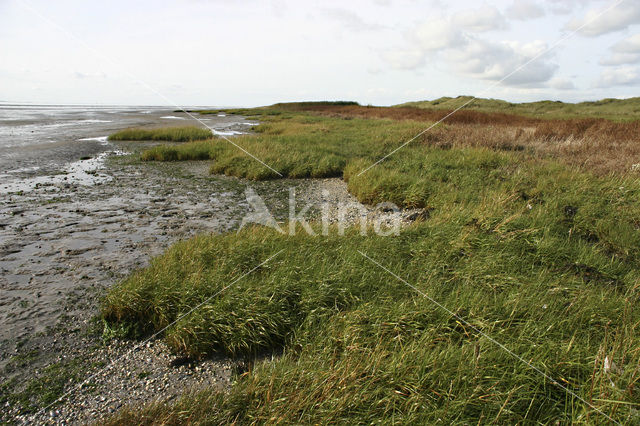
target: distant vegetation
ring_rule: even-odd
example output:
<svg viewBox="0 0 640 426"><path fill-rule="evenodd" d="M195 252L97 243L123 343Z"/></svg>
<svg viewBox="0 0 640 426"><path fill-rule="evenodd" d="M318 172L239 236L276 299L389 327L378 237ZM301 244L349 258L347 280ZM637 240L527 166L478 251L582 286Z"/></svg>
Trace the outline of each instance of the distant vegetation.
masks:
<svg viewBox="0 0 640 426"><path fill-rule="evenodd" d="M284 109L289 110L303 109L313 107L324 107L347 106L355 106L360 105L356 102L352 101L308 101L304 102L295 102L277 103L269 107L247 108L232 108L208 110L202 110L190 111L205 115L218 114L225 114L251 116L261 115L268 110L270 114L278 114L278 110Z"/></svg>
<svg viewBox="0 0 640 426"><path fill-rule="evenodd" d="M446 115L446 111L413 108L369 107L354 105L331 105L309 103L245 110L223 110L227 113L251 114L253 118L261 120L261 124L253 129L256 134L236 137L233 141L287 177L295 178L343 176L350 162L373 163L394 149ZM426 146L444 149L472 147L480 147L501 151L521 151L525 158L541 158L554 159L573 166L586 167L592 172L626 174L640 162L640 122L616 122L600 119L547 120L503 113L484 113L463 109L441 124L422 135L409 146L419 157ZM142 155L143 160L167 161L205 159L216 160L212 167L212 172L254 179L268 179L278 177L275 173L248 156L229 142L217 138L204 141L177 145L162 145L146 150Z"/></svg>
<svg viewBox="0 0 640 426"><path fill-rule="evenodd" d="M257 134L235 137L234 142L265 162L287 177L296 178L341 176L349 158L365 156L375 158L382 155L398 141L420 131L422 124L414 122L396 122L385 120L368 120L356 119L352 120L334 119L297 113L278 113L271 115L268 110L262 118L267 121L254 129ZM268 179L278 177L274 172L248 156L229 142L219 139L208 140L180 145L161 145L142 152L142 160L171 161L186 159L214 159L211 172L256 179Z"/></svg>
<svg viewBox="0 0 640 426"><path fill-rule="evenodd" d="M302 108L313 106L345 106L360 105L356 102L352 101L306 101L304 102L297 102L277 103L273 105L274 108L285 107L289 109Z"/></svg>
<svg viewBox="0 0 640 426"><path fill-rule="evenodd" d="M640 120L640 98L616 99L605 99L597 101L576 103L566 103L559 101L542 101L526 103L513 103L495 99L486 99L480 98L472 100L472 96L459 96L455 98L444 97L430 101L420 101L404 103L396 106L404 107L408 106L428 109L447 110L453 110L470 101L464 108L481 112L519 114L533 117L559 119L568 118L605 118L613 120Z"/></svg>
<svg viewBox="0 0 640 426"><path fill-rule="evenodd" d="M636 423L640 397L636 389L640 376L640 312L636 308L640 278L640 165L639 122L623 123L597 119L547 120L510 114L461 111L363 174L359 173L428 126L446 113L415 108L379 108L354 105L284 104L248 111L261 121L254 134L233 138L235 142L288 177L343 176L351 193L366 204L388 201L407 207L426 207L431 217L404 228L398 237L362 236L352 228L346 236L283 235L266 228L245 228L237 234L203 235L178 244L110 290L101 313L106 321L141 337L170 325L163 336L173 350L194 357L218 353L249 359L249 368L226 394L210 389L169 404L127 408L112 421L122 423L279 423L523 424L608 423L599 410L623 423ZM225 140L211 140L155 147L142 153L145 160L213 159L212 172L257 179L270 179L278 176ZM480 330L579 396L573 396L473 329ZM363 257L360 250L419 289L409 287ZM281 254L218 295L219 291L280 250ZM182 314L203 301L205 305L171 325ZM456 314L461 321L432 302L429 297ZM253 357L266 354L274 355L261 362Z"/></svg>
<svg viewBox="0 0 640 426"><path fill-rule="evenodd" d="M152 129L132 128L123 130L115 133L109 136L109 140L120 141L162 141L183 142L201 140L211 138L212 134L210 130L193 126L188 126L184 127L167 127Z"/></svg>

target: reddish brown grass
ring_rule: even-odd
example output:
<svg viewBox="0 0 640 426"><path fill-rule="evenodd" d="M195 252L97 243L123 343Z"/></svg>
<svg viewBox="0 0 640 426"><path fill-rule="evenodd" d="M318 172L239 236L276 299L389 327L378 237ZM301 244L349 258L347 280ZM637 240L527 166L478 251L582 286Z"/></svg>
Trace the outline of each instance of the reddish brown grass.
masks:
<svg viewBox="0 0 640 426"><path fill-rule="evenodd" d="M412 107L380 107L352 105L346 106L322 105L293 104L282 104L284 108L292 110L315 112L331 116L367 118L384 118L398 120L408 120L436 122L448 115L451 111L441 110L430 110ZM528 125L542 121L542 120L523 116L499 113L482 113L475 111L462 109L446 119L447 124L483 124Z"/></svg>
<svg viewBox="0 0 640 426"><path fill-rule="evenodd" d="M468 110L460 110L445 119L442 126L438 126L423 135L415 142L448 148L465 146L484 147L499 150L522 151L530 155L554 158L574 166L584 167L597 174L617 174L638 173L632 165L640 163L640 121L628 122L614 122L604 119L540 119L501 113L485 113ZM300 111L306 111L330 116L354 118L383 118L395 120L412 120L430 123L443 119L451 111L440 111L406 107L366 107L354 105L344 106L287 104L284 108Z"/></svg>

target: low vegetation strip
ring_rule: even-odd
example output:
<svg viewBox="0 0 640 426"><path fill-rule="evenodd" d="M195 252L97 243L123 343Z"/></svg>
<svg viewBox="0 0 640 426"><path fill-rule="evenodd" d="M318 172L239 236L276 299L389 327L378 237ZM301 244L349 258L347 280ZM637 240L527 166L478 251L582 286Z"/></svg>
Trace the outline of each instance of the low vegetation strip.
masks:
<svg viewBox="0 0 640 426"><path fill-rule="evenodd" d="M511 114L517 114L531 117L557 119L580 118L605 118L618 121L640 120L640 98L616 99L611 98L602 100L577 103L567 103L559 101L541 101L525 103L513 103L495 99L472 98L471 96L459 96L455 98L444 97L429 101L408 102L397 106L402 107L415 107L436 110L453 110L467 104L464 108L470 110L493 113L501 112Z"/></svg>
<svg viewBox="0 0 640 426"><path fill-rule="evenodd" d="M183 127L166 127L154 129L130 128L115 133L109 136L109 140L120 141L161 141L184 142L209 139L213 136L210 130L198 127L189 126Z"/></svg>
<svg viewBox="0 0 640 426"><path fill-rule="evenodd" d="M363 169L377 161L442 117L443 112L431 112L414 108L377 108L352 105L326 105L321 103L262 108L251 110L224 110L228 113L239 113L252 116L260 120L261 124L253 128L255 134L236 137L235 142L287 177L295 178L347 176L352 174L350 164L362 164ZM431 148L446 149L486 148L491 151L518 153L520 161L554 160L602 175L616 174L621 175L636 174L640 169L640 122L623 123L594 119L570 120L543 120L504 114L488 114L472 111L461 111L453 116L454 122L441 123L401 150L411 153L410 158L392 156L386 161L396 169L407 168L403 161L416 161L429 153ZM254 179L271 179L279 176L227 142L215 139L178 145L161 145L142 152L142 159L147 161L214 160L211 172Z"/></svg>
<svg viewBox="0 0 640 426"><path fill-rule="evenodd" d="M360 119L345 120L340 118L330 118L303 113L281 113L269 110L259 117L265 122L252 129L258 134L235 137L233 141L287 177L294 178L341 176L349 159L364 157L372 159L383 155L395 145L396 141L409 137L421 130L423 123L411 121L403 121ZM152 148L142 153L142 160L171 161L186 159L213 159L212 172L255 179L267 179L279 177L274 172L248 156L236 147L223 140L212 139L207 141L190 143L179 145L163 145Z"/></svg>
<svg viewBox="0 0 640 426"><path fill-rule="evenodd" d="M591 138L600 133L605 135L610 140L636 141L640 132L640 121L626 122L618 122L601 118L559 119L550 119L546 120L522 116L511 113L480 112L471 110L461 110L449 116L452 110L433 110L408 107L391 108L387 107L337 106L319 106L309 105L290 107L296 110L319 113L324 115L351 118L386 118L394 120L412 120L430 122L437 122L446 118L444 124L467 126L471 125L489 127L532 129L534 138L562 140L571 137L577 139L586 137Z"/></svg>
<svg viewBox="0 0 640 426"><path fill-rule="evenodd" d="M430 220L409 225L397 237L362 236L354 229L344 236L311 237L301 230L294 236L282 235L265 228L247 228L236 234L199 236L177 244L146 267L110 290L101 311L106 321L140 336L159 330L279 250L285 250L277 259L254 272L166 330L165 338L174 350L196 357L218 352L251 358L264 353L279 354L270 361L254 363L228 393L205 392L186 396L175 404L126 409L113 422L160 423L351 423L396 422L416 424L493 422L498 423L598 423L607 420L590 406L575 398L429 302L417 292L365 261L357 250L362 251L598 408L622 423L636 422L640 398L634 388L640 376L639 312L634 308L640 279L639 182L631 177L598 177L549 160L522 161L522 152L489 150L483 147L447 148L419 144L357 178L363 158L350 159L344 170L351 191L365 201L387 200L406 205L425 205L431 208ZM310 134L327 124L322 118L310 117L308 122L291 121L291 128L269 127L281 137L301 126ZM379 121L380 128L407 131L416 124ZM247 171L254 163L237 163L237 171ZM369 127L370 121L353 119L354 126ZM368 142L369 153L376 153L377 144ZM345 149L362 149L347 143ZM214 151L221 147L208 141Z"/></svg>

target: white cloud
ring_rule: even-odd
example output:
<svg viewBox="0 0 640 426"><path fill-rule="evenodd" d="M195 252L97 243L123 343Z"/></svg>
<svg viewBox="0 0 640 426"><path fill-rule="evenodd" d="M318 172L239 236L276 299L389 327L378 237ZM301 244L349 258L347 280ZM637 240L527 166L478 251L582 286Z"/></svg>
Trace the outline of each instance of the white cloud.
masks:
<svg viewBox="0 0 640 426"><path fill-rule="evenodd" d="M613 51L620 53L640 53L640 34L635 34L615 44L612 48Z"/></svg>
<svg viewBox="0 0 640 426"><path fill-rule="evenodd" d="M584 17L571 20L566 26L566 28L573 31L577 31L584 36L593 37L612 32L623 30L634 24L640 23L640 4L636 1L628 1L625 3L621 3L610 9L592 9L587 12Z"/></svg>
<svg viewBox="0 0 640 426"><path fill-rule="evenodd" d="M483 32L507 28L507 23L504 17L496 7L487 5L484 5L476 9L464 10L453 15L452 22L457 27L473 32Z"/></svg>
<svg viewBox="0 0 640 426"><path fill-rule="evenodd" d="M456 46L460 47L467 43L467 38L460 29L450 19L444 18L437 20L431 20L417 26L411 31L405 34L409 44L400 48L388 50L382 53L382 57L394 68L398 69L411 70L423 66L428 55L433 55L439 52Z"/></svg>
<svg viewBox="0 0 640 426"><path fill-rule="evenodd" d="M636 34L620 41L611 47L612 54L609 57L601 59L599 62L601 65L610 66L629 64L640 62L640 34Z"/></svg>
<svg viewBox="0 0 640 426"><path fill-rule="evenodd" d="M530 0L514 0L513 4L507 9L507 17L518 20L527 20L539 18L545 15L545 10L537 4Z"/></svg>
<svg viewBox="0 0 640 426"><path fill-rule="evenodd" d="M338 8L333 8L329 9L325 9L324 13L329 17L341 23L344 27L357 32L378 30L383 28L381 25L372 23L365 22L362 18L355 13L349 10Z"/></svg>
<svg viewBox="0 0 640 426"><path fill-rule="evenodd" d="M556 64L549 62L549 56L543 54L547 48L546 44L538 41L533 43L523 44L516 42L493 42L477 39L471 39L464 47L448 52L447 57L452 67L458 72L482 79L493 81L502 81L502 84L512 86L528 86L533 87L538 86L552 78L558 67ZM537 55L543 55L532 61Z"/></svg>
<svg viewBox="0 0 640 426"><path fill-rule="evenodd" d="M598 81L596 83L596 87L605 88L609 88L615 86L626 86L635 85L640 83L640 72L637 67L627 66L616 68L611 68L603 70Z"/></svg>
<svg viewBox="0 0 640 426"><path fill-rule="evenodd" d="M599 62L600 65L609 66L615 66L627 64L632 64L640 62L640 53L632 54L634 53L614 53L606 58L601 59Z"/></svg>
<svg viewBox="0 0 640 426"><path fill-rule="evenodd" d="M554 78L549 81L549 87L550 87L557 90L573 90L576 88L574 84L570 79L564 78Z"/></svg>
<svg viewBox="0 0 640 426"><path fill-rule="evenodd" d="M454 73L490 81L501 81L502 85L514 86L539 87L552 78L558 66L550 60L552 56L541 54L547 50L547 44L539 41L531 43L524 43L504 41L500 42L486 40L470 33L500 28L504 23L504 18L495 8L483 7L463 14L459 13L449 18L428 21L416 27L407 34L408 47L387 51L382 56L393 68L407 70L421 68L428 60L435 62L442 59Z"/></svg>
<svg viewBox="0 0 640 426"><path fill-rule="evenodd" d="M457 25L453 24L450 20L443 19L441 20L429 21L415 28L409 35L411 41L425 51L435 51L463 44L466 42L464 35Z"/></svg>

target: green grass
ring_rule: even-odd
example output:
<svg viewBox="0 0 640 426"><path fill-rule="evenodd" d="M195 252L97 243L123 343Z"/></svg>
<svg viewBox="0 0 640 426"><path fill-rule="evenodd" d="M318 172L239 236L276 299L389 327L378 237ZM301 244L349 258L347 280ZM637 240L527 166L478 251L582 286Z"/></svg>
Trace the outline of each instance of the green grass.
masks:
<svg viewBox="0 0 640 426"><path fill-rule="evenodd" d="M25 383L17 383L15 379L3 382L0 386L0 404L11 403L9 404L21 407L21 413L31 413L56 402L64 393L68 386L78 383L84 379L87 367L87 363L83 362L79 359L72 359L54 363L44 368L37 376L32 378Z"/></svg>
<svg viewBox="0 0 640 426"><path fill-rule="evenodd" d="M263 123L253 129L258 135L239 136L232 139L235 143L279 172L286 178L313 178L342 176L345 168L350 161L363 159L372 163L425 128L425 123L413 121L399 121L372 119L354 119L330 118L301 113L267 109L259 116ZM279 177L276 173L249 156L227 141L219 138L176 146L162 145L144 151L141 158L146 161L165 161L209 159L216 160L211 169L213 173L256 179L269 179Z"/></svg>
<svg viewBox="0 0 640 426"><path fill-rule="evenodd" d="M365 201L389 200L406 205L424 205L433 208L430 219L405 228L398 237L360 236L356 229L341 237L334 229L327 238L307 236L300 228L295 236L282 235L265 228L246 228L238 234L204 235L179 243L114 288L105 299L102 312L107 323L125 325L140 336L162 329L201 302L205 305L170 326L163 336L174 350L197 357L221 352L235 357L274 352L281 354L270 361L258 362L226 394L210 390L186 396L174 405L156 404L146 408L124 410L116 420L123 422L290 423L386 423L421 424L606 423L606 418L466 325L466 321L621 423L639 422L640 397L634 389L639 377L640 353L637 327L640 315L634 307L640 280L639 182L633 179L597 177L544 160L523 161L519 152L500 153L482 149L445 149L409 147L360 177L356 173L376 151L377 145L360 147L347 126L343 127L345 146L334 152L347 158L344 172L352 192ZM462 318L462 322L363 257L362 251ZM218 292L281 249L281 254L223 291ZM381 127L390 132L411 132L415 122ZM309 120L304 135L327 124ZM365 130L376 123L350 121L357 129ZM290 128L270 127L285 139ZM617 366L605 372L604 357ZM357 152L358 158L348 158L350 150Z"/></svg>
<svg viewBox="0 0 640 426"><path fill-rule="evenodd" d="M276 114L278 115L282 113L280 110L285 109L290 111L299 108L314 106L347 106L360 105L354 101L308 101L306 102L293 102L277 103L269 107L247 108L232 108L208 110L199 110L189 111L205 115L218 114L222 113L234 115L253 116L261 115L268 111L269 114Z"/></svg>
<svg viewBox="0 0 640 426"><path fill-rule="evenodd" d="M614 120L640 120L640 97L625 99L606 99L573 104L559 101L542 101L526 103L513 103L496 99L475 99L464 108L485 112L497 112L513 114L520 114L533 117L558 119L573 118L606 118ZM459 96L455 98L444 97L429 101L420 101L404 103L397 106L410 106L428 109L434 109L453 110L472 100L472 96Z"/></svg>
<svg viewBox="0 0 640 426"><path fill-rule="evenodd" d="M118 141L161 141L184 142L208 139L212 137L211 131L203 128L190 126L184 127L167 127L152 129L131 128L119 131L109 136L109 140Z"/></svg>

